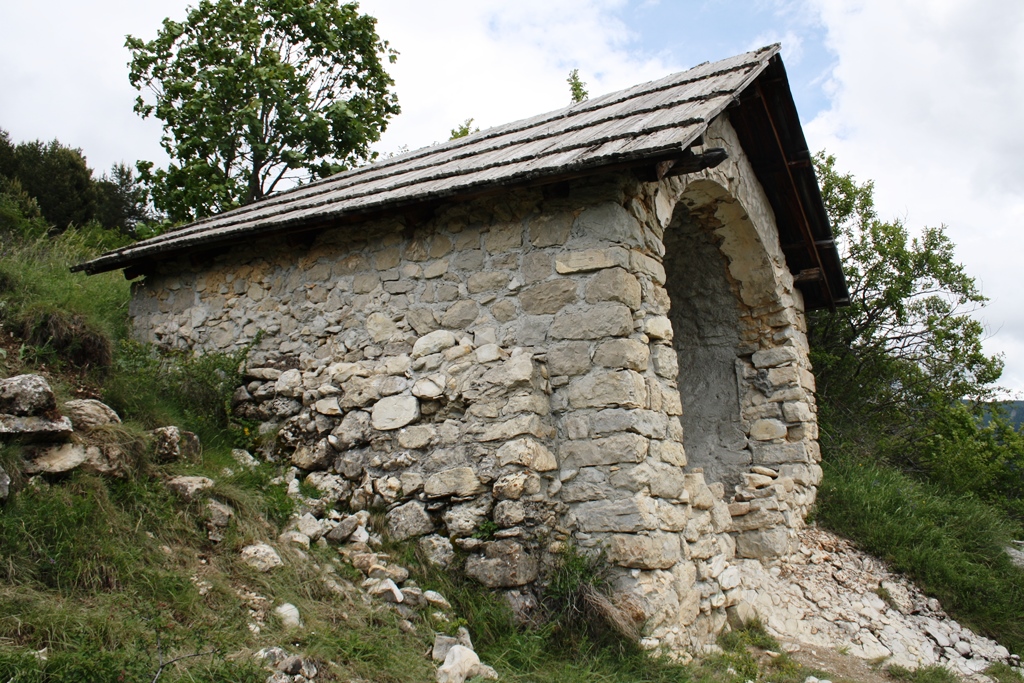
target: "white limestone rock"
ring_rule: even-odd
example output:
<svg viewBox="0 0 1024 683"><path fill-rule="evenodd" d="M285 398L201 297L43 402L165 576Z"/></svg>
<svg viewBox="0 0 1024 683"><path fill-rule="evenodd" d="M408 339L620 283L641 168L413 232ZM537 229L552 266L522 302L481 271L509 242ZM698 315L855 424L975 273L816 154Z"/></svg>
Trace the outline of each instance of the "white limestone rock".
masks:
<svg viewBox="0 0 1024 683"><path fill-rule="evenodd" d="M416 421L420 416L419 400L415 396L399 395L386 397L378 401L373 407L371 415L371 423L374 428L381 431L387 431L399 429Z"/></svg>
<svg viewBox="0 0 1024 683"><path fill-rule="evenodd" d="M284 564L280 556L274 548L265 543L258 543L244 547L240 552L241 559L244 563L261 572L267 572Z"/></svg>

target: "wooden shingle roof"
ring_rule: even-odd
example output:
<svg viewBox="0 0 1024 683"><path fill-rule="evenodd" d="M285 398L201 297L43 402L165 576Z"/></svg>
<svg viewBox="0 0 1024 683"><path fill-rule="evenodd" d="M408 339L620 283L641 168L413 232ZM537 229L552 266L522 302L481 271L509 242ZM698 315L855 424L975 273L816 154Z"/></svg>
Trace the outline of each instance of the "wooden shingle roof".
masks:
<svg viewBox="0 0 1024 683"><path fill-rule="evenodd" d="M679 158L700 139L710 122L744 93L773 62L781 64L778 44L753 51L556 110L358 168L267 197L262 200L113 251L74 267L92 274L125 267L127 275L147 271L147 266L175 255L246 241L261 235L337 225L361 217L405 209L441 199L465 197L503 187L550 182L586 174ZM827 305L833 305L837 297L829 295Z"/></svg>

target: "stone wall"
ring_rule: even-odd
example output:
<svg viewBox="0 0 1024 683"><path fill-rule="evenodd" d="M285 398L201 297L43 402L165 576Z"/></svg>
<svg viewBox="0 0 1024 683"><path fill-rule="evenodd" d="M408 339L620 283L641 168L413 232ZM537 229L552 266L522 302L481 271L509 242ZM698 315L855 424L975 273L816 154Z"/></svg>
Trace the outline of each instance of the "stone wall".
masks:
<svg viewBox="0 0 1024 683"><path fill-rule="evenodd" d="M727 609L741 598L735 555L762 558L784 555L813 497L817 477L814 409L801 302L782 259L770 209L725 119L708 129L708 146L728 146L732 159L711 172L649 184L616 174L446 206L425 219L392 218L297 238L266 239L211 257L170 262L135 287L131 313L140 337L164 346L199 351L233 351L264 333L250 353L246 384L235 395L236 412L270 437L269 455L288 458L319 486L333 487L341 504L354 510L385 506L391 534L441 548L453 542L466 552L465 571L487 586L507 590L516 605L530 604L530 588L568 540L584 548L603 548L618 571L617 589L640 599L649 642L686 648L706 641L724 627ZM733 305L707 332L701 296ZM701 381L716 395L711 420L679 418L703 410ZM701 466L687 464L684 442L701 451ZM724 448L730 453L725 464L713 459Z"/></svg>

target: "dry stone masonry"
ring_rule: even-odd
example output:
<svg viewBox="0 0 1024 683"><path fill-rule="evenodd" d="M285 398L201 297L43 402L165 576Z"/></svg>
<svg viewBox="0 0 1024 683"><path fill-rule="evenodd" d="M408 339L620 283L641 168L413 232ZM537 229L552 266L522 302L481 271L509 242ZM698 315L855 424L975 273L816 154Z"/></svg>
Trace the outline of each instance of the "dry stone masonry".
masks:
<svg viewBox="0 0 1024 683"><path fill-rule="evenodd" d="M618 571L617 589L643 600L648 642L686 648L708 641L726 625L727 610L743 601L740 560L770 560L790 554L820 478L812 373L808 362L803 303L781 249L773 211L724 113L706 131L704 145L727 148L730 159L712 170L647 183L628 173L608 173L551 187L511 190L496 197L443 204L430 214L394 216L313 233L309 238L267 237L210 256L167 261L135 286L131 311L139 337L165 347L201 352L234 351L251 344L245 382L234 394L234 414L259 425L266 456L286 458L317 486L329 481L337 505L351 512L384 507L391 537L418 540L441 553L462 549L466 574L522 604L566 543L605 552Z"/></svg>

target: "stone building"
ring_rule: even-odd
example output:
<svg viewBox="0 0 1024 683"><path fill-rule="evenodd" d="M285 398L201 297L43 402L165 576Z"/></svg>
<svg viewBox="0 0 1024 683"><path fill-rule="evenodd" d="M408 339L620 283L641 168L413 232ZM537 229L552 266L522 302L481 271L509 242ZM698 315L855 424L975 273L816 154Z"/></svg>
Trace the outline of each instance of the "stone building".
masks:
<svg viewBox="0 0 1024 683"><path fill-rule="evenodd" d="M807 355L805 310L844 304L847 288L777 46L772 46L333 176L105 255L78 267L90 273L119 269L136 280L131 310L138 338L169 348L231 352L251 343L246 382L235 395L237 415L259 422L275 453L308 472L311 482L336 487L343 506L384 506L392 535L439 548L453 542L465 552L464 571L523 605L564 543L605 550L617 573L617 588L643 610L649 641L684 647L702 643L724 628L728 608L743 601L738 559L776 561L788 554L820 480L814 381Z"/></svg>

